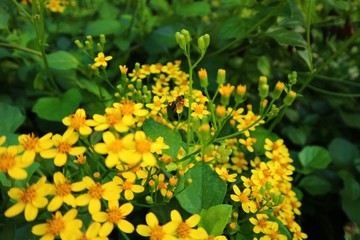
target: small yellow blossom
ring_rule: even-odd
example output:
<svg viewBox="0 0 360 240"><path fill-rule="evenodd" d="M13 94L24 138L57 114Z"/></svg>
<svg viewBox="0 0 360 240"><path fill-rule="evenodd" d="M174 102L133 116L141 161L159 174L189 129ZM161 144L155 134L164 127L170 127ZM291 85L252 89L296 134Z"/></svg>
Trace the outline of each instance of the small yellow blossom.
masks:
<svg viewBox="0 0 360 240"><path fill-rule="evenodd" d="M254 213L257 211L256 203L252 200L250 200L248 196L249 196L251 191L249 188L245 188L242 193L237 185L233 185L233 189L235 193L230 195L231 199L235 202L241 202L242 206L242 210L243 208L244 212L249 213L249 212Z"/></svg>
<svg viewBox="0 0 360 240"><path fill-rule="evenodd" d="M33 161L33 160L28 161L24 161L22 157L19 154L21 150L21 146L11 146L7 147L1 147L0 150L0 172L3 172L9 175L11 178L19 180L25 179L28 175L27 170L26 172L25 168L31 165Z"/></svg>
<svg viewBox="0 0 360 240"><path fill-rule="evenodd" d="M179 240L203 239L205 239L207 235L206 231L202 228L194 229L194 227L196 227L200 221L200 215L196 214L193 215L184 221L183 220L180 214L177 210L172 210L170 214L172 223L173 222L177 224L176 232L176 236L177 234Z"/></svg>
<svg viewBox="0 0 360 240"><path fill-rule="evenodd" d="M26 187L26 189L18 188L11 188L8 192L9 197L17 201L17 202L5 211L4 215L7 217L13 217L19 214L24 211L25 219L29 222L35 220L38 214L39 208L44 208L48 203L48 199L45 197L54 192L54 187L50 184L45 182L47 177L43 176L35 183Z"/></svg>
<svg viewBox="0 0 360 240"><path fill-rule="evenodd" d="M125 180L122 179L122 178L115 176L113 180L115 182L119 185L122 191L124 192L124 196L126 200L133 200L134 198L134 193L140 193L144 191L145 190L144 187L135 183L136 179L136 174L132 172L124 172L122 175L122 176Z"/></svg>
<svg viewBox="0 0 360 240"><path fill-rule="evenodd" d="M220 178L228 182L235 182L236 180L237 173L236 175L236 173L230 174L229 174L227 169L224 167L220 167L222 168L216 167L218 168L215 168L216 173L220 176Z"/></svg>
<svg viewBox="0 0 360 240"><path fill-rule="evenodd" d="M175 232L178 226L179 225L173 222L169 222L162 226L159 225L159 222L155 214L151 212L150 212L145 216L147 225L141 224L136 227L136 232L140 235L145 237L149 237L150 239L163 240L177 240L177 238L171 235L175 233Z"/></svg>
<svg viewBox="0 0 360 240"><path fill-rule="evenodd" d="M206 111L206 107L205 105L200 103L201 104L199 104L195 102L193 102L191 107L193 111L191 114L191 116L196 117L200 118L198 119L204 119L202 118L206 115L210 115L210 113L207 109Z"/></svg>
<svg viewBox="0 0 360 240"><path fill-rule="evenodd" d="M39 139L36 135L32 133L30 134L23 134L18 137L19 144L24 148L24 151L22 157L23 161L28 162L33 162L36 156L36 153L39 153L52 147L53 146L53 142L51 140L52 133L48 133Z"/></svg>
<svg viewBox="0 0 360 240"><path fill-rule="evenodd" d="M226 97L230 97L231 94L235 88L236 87L229 84L225 85L221 85L219 88L219 91L220 95Z"/></svg>
<svg viewBox="0 0 360 240"><path fill-rule="evenodd" d="M269 224L268 217L269 219L268 215L264 214L256 214L256 218L252 217L249 220L254 226L253 230L255 234L256 233L260 233L260 232L264 233L265 231L265 229L269 228Z"/></svg>
<svg viewBox="0 0 360 240"><path fill-rule="evenodd" d="M92 129L89 127L88 122L90 121L86 120L86 113L84 109L80 108L78 109L77 109L75 113L70 115L71 116L64 117L62 121L64 125L69 127L70 128L75 130L81 134L82 135L87 136L91 134L92 133Z"/></svg>
<svg viewBox="0 0 360 240"><path fill-rule="evenodd" d="M112 58L112 56L106 56L106 58L103 52L99 52L97 57L95 57L94 61L95 61L94 65L97 67L103 66L102 67L106 68L108 64L107 61L110 61Z"/></svg>

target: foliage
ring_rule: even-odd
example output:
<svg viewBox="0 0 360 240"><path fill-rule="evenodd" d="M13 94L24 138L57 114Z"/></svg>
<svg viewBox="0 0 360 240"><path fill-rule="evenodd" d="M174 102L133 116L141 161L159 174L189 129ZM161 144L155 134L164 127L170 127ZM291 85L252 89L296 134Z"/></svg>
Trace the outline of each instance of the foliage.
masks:
<svg viewBox="0 0 360 240"><path fill-rule="evenodd" d="M7 145L17 145L19 135L33 131L36 136L42 136L49 132L62 134L67 129L62 123L63 118L72 114L79 108L83 108L88 116L101 113L128 92L137 92L128 88L129 84L116 66L129 66L136 70L157 62L164 66L169 62L176 65L174 60L182 60L181 69L189 73L204 67L208 72L208 86L204 89L198 77L194 76L194 88L206 90L216 104L227 103L218 94L219 85L215 80L219 69L226 69L226 82L233 86L241 84L248 90L246 101L254 106L252 111L261 115L266 113L259 103L266 94L266 86L260 95L251 89L259 89L258 76L266 76L269 86L275 86L277 81L297 81L293 88L297 93L296 102L289 107L285 107L250 135L258 140L254 145L256 153L263 157L266 134L273 131L287 142L295 167L293 189L303 204L302 215L298 220L305 232L318 238L337 239L344 235L343 228L347 221L359 224L359 197L356 193L359 185L359 142L356 136L359 132L359 49L359 3L355 1L304 1L293 0L271 1L239 0L223 1L216 0L202 1L183 0L169 1L158 0L144 1L50 1L55 5L45 4L36 0L34 5L23 0L21 5L9 0L1 0L0 5L0 50L2 82L0 113L0 131L6 138ZM175 159L179 149L188 147L193 139L189 138L185 129L176 131L148 118L140 127L153 141L162 135L169 148L162 151ZM208 47L206 57L193 66L187 64L189 53L193 55L201 49L196 41L191 42L190 52L184 55L173 35L182 28L188 29L192 38L197 39L206 33L211 36L211 43ZM152 76L147 75L141 83L132 82L134 89L143 93L153 90ZM106 67L91 68L100 52L113 57ZM226 136L235 130L225 123L219 136ZM153 100L150 94L143 98L138 95L134 101L146 104ZM216 109L207 104L210 115L209 122L218 122L215 118ZM163 103L174 106L173 102L182 100L175 95ZM91 142L101 141L101 133L92 135ZM178 167L170 163L163 171L175 171ZM168 115L170 121L179 121L177 114ZM187 187L196 191L203 186L195 184ZM225 204L216 211L226 212L229 205ZM234 107L237 99L231 98L228 106ZM10 181L2 178L2 185L10 186ZM15 229L15 223L7 222L9 229ZM180 116L187 120L190 112L186 112ZM332 217L336 212L344 217L336 219ZM163 221L168 220L160 211L158 217L164 216ZM202 203L193 207L199 210ZM131 70L126 76L131 79ZM252 158L245 157L248 163ZM27 168L30 177L32 170Z"/></svg>

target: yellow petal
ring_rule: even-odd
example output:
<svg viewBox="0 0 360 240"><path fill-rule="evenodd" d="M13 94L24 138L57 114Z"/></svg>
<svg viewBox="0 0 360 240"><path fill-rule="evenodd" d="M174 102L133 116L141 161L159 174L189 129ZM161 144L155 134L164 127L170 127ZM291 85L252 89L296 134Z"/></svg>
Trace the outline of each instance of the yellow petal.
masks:
<svg viewBox="0 0 360 240"><path fill-rule="evenodd" d="M76 205L79 206L84 206L88 205L91 199L91 198L90 194L86 193L87 194L83 194L77 197L76 200Z"/></svg>
<svg viewBox="0 0 360 240"><path fill-rule="evenodd" d="M25 179L28 175L26 171L23 169L15 166L15 167L12 168L8 170L8 173L10 177L14 179L19 180Z"/></svg>
<svg viewBox="0 0 360 240"><path fill-rule="evenodd" d="M152 229L155 226L159 225L158 219L157 218L155 214L151 212L149 212L146 216L145 218L146 220L147 225L151 227Z"/></svg>
<svg viewBox="0 0 360 240"><path fill-rule="evenodd" d="M132 191L136 193L140 193L144 191L144 187L139 185L133 185L131 189Z"/></svg>
<svg viewBox="0 0 360 240"><path fill-rule="evenodd" d="M44 208L48 203L48 199L46 197L38 196L32 201L32 205L33 203L34 207L39 208Z"/></svg>
<svg viewBox="0 0 360 240"><path fill-rule="evenodd" d="M110 145L113 141L117 140L116 139L113 133L109 131L105 132L104 132L102 137L103 137L104 142L108 145L109 143Z"/></svg>
<svg viewBox="0 0 360 240"><path fill-rule="evenodd" d="M53 179L55 184L60 184L65 183L66 179L62 172L56 172L55 174L54 172Z"/></svg>
<svg viewBox="0 0 360 240"><path fill-rule="evenodd" d="M97 153L102 154L106 154L108 153L108 149L106 144L104 143L98 143L94 145L94 149Z"/></svg>
<svg viewBox="0 0 360 240"><path fill-rule="evenodd" d="M101 226L101 224L97 222L94 222L90 224L86 231L86 237L89 239L95 239L97 237L99 230Z"/></svg>
<svg viewBox="0 0 360 240"><path fill-rule="evenodd" d="M114 224L111 222L105 222L101 227L99 231L99 236L102 237L106 237L111 233L114 228Z"/></svg>
<svg viewBox="0 0 360 240"><path fill-rule="evenodd" d="M102 223L107 221L108 220L108 216L107 213L103 212L95 212L92 214L92 218L94 221Z"/></svg>
<svg viewBox="0 0 360 240"><path fill-rule="evenodd" d="M58 150L54 148L52 149L45 150L40 152L41 157L48 159L50 158L54 158L58 152Z"/></svg>
<svg viewBox="0 0 360 240"><path fill-rule="evenodd" d="M30 222L31 221L32 221L37 217L38 213L38 208L37 208L31 204L26 204L25 209L25 217L26 221Z"/></svg>
<svg viewBox="0 0 360 240"><path fill-rule="evenodd" d="M134 227L129 221L125 220L121 220L120 223L117 224L118 228L122 231L126 233L132 233L134 231Z"/></svg>
<svg viewBox="0 0 360 240"><path fill-rule="evenodd" d="M171 218L172 221L177 222L182 222L182 218L180 214L177 210L172 210L170 214Z"/></svg>
<svg viewBox="0 0 360 240"><path fill-rule="evenodd" d="M55 166L60 167L64 166L67 161L67 155L63 153L59 153L55 156L54 161Z"/></svg>
<svg viewBox="0 0 360 240"><path fill-rule="evenodd" d="M118 160L117 154L110 154L106 157L105 162L107 168L112 168L116 166L116 165L120 163L119 158Z"/></svg>
<svg viewBox="0 0 360 240"><path fill-rule="evenodd" d="M134 195L132 191L130 190L125 190L124 195L126 200L132 200L134 197Z"/></svg>
<svg viewBox="0 0 360 240"><path fill-rule="evenodd" d="M74 208L76 207L76 200L74 196L70 194L67 195L63 197L63 201L68 205Z"/></svg>
<svg viewBox="0 0 360 240"><path fill-rule="evenodd" d="M47 210L51 212L53 212L57 210L62 206L63 202L63 198L59 196L56 196L52 199L51 199L47 207Z"/></svg>
<svg viewBox="0 0 360 240"><path fill-rule="evenodd" d="M19 214L23 211L24 211L25 207L25 204L21 202L19 202L15 204L6 210L4 214L7 217L13 217Z"/></svg>
<svg viewBox="0 0 360 240"><path fill-rule="evenodd" d="M8 196L9 194L10 198L15 199L19 199L24 194L22 189L18 188L12 188L8 191Z"/></svg>
<svg viewBox="0 0 360 240"><path fill-rule="evenodd" d="M133 211L134 207L131 203L126 203L122 205L121 205L119 209L121 212L123 216L127 216L128 215Z"/></svg>
<svg viewBox="0 0 360 240"><path fill-rule="evenodd" d="M100 211L101 207L101 203L99 199L95 199L94 198L90 199L90 201L88 207L89 212L92 214L92 213Z"/></svg>
<svg viewBox="0 0 360 240"><path fill-rule="evenodd" d="M64 214L63 219L65 221L69 221L75 219L76 215L77 217L78 211L75 209L70 209L69 211Z"/></svg>
<svg viewBox="0 0 360 240"><path fill-rule="evenodd" d="M146 225L140 224L141 225L137 225L136 230L136 232L140 235L145 237L149 237L151 234L151 229L150 227Z"/></svg>
<svg viewBox="0 0 360 240"><path fill-rule="evenodd" d="M76 146L78 147L73 147L70 149L69 154L73 156L77 156L83 154L86 150L86 148L82 146Z"/></svg>
<svg viewBox="0 0 360 240"><path fill-rule="evenodd" d="M48 228L47 223L41 223L43 224L38 224L32 227L32 230L31 230L34 235L41 236L45 234L48 230Z"/></svg>
<svg viewBox="0 0 360 240"><path fill-rule="evenodd" d="M192 228L196 226L200 221L200 217L201 219L200 215L196 214L195 214L191 216L185 221L187 225L188 225Z"/></svg>

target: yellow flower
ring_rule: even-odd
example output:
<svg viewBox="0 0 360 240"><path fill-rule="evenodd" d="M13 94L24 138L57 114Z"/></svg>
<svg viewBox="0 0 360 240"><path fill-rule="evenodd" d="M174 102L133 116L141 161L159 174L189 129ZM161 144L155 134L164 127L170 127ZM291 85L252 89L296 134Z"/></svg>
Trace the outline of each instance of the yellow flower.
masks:
<svg viewBox="0 0 360 240"><path fill-rule="evenodd" d="M134 161L133 157L134 149L135 149L134 134L129 134L121 138L117 135L114 135L112 132L108 131L103 133L103 143L101 142L94 145L95 151L101 154L107 154L105 161L106 167L111 168L122 162L129 164L135 164L139 161Z"/></svg>
<svg viewBox="0 0 360 240"><path fill-rule="evenodd" d="M95 132L96 131L103 131L111 127L115 129L117 131L121 133L126 132L129 130L129 126L133 125L135 123L133 122L127 122L127 124L124 123L121 112L119 109L111 108L107 108L105 109L105 113L104 115L96 114L93 115L93 119L88 120L88 125L94 127Z"/></svg>
<svg viewBox="0 0 360 240"><path fill-rule="evenodd" d="M23 168L25 168L32 164L32 161L25 161L18 155L21 150L21 146L10 146L8 147L1 147L0 150L0 172L3 172L7 174L12 178L18 180L25 179L28 175L25 169Z"/></svg>
<svg viewBox="0 0 360 240"><path fill-rule="evenodd" d="M230 97L231 94L235 88L235 87L229 84L225 85L221 85L219 88L219 91L220 95L226 97Z"/></svg>
<svg viewBox="0 0 360 240"><path fill-rule="evenodd" d="M264 214L256 214L256 218L252 217L248 220L254 225L253 231L258 234L258 233L262 232L263 234L265 231L265 229L269 228L269 224L268 217L269 219L268 215Z"/></svg>
<svg viewBox="0 0 360 240"><path fill-rule="evenodd" d="M287 237L284 235L279 233L278 230L279 226L277 222L269 222L269 228L265 228L264 231L265 236L261 237L260 240L270 240L274 239L279 240L287 240Z"/></svg>
<svg viewBox="0 0 360 240"><path fill-rule="evenodd" d="M40 152L40 155L44 158L54 158L54 162L55 166L61 167L65 165L67 161L68 157L68 153L70 155L75 156L83 154L86 150L87 149L83 146L72 147L78 141L79 137L78 133L74 132L74 130L73 129L69 129L65 131L65 132L62 136L59 134L55 134L52 138L52 140L56 148L49 149L44 151Z"/></svg>
<svg viewBox="0 0 360 240"><path fill-rule="evenodd" d="M156 142L152 143L150 150L150 152L160 154L162 154L162 150L167 149L169 149L169 146L168 145L164 143L164 139L163 137L159 137L154 141Z"/></svg>
<svg viewBox="0 0 360 240"><path fill-rule="evenodd" d="M165 104L166 98L164 96L160 98L159 96L154 96L153 99L152 103L145 104L147 105L145 106L151 109L151 114L155 114L154 115L160 112L161 112L162 109L166 109L167 105Z"/></svg>
<svg viewBox="0 0 360 240"><path fill-rule="evenodd" d="M99 52L97 57L95 57L94 61L95 61L94 65L97 67L104 66L102 67L107 67L107 61L110 61L112 58L112 56L106 56L106 58L103 52Z"/></svg>
<svg viewBox="0 0 360 240"><path fill-rule="evenodd" d="M33 134L23 134L18 137L19 144L24 148L24 152L22 156L23 161L28 162L33 162L37 153L39 153L52 147L53 146L53 142L51 140L52 133L49 133L40 138L39 138L32 133Z"/></svg>
<svg viewBox="0 0 360 240"><path fill-rule="evenodd" d="M79 195L76 199L76 205L80 206L84 206L88 205L89 212L92 213L100 211L101 207L101 199L108 200L106 201L118 200L120 197L121 188L117 186L116 182L111 181L103 184L96 182L88 176L86 176L79 182L73 183L71 187L74 192L79 192L88 189L87 193Z"/></svg>
<svg viewBox="0 0 360 240"><path fill-rule="evenodd" d="M60 172L56 172L53 176L54 183L55 189L55 195L50 201L47 207L48 211L53 212L57 210L62 206L64 202L68 205L74 208L76 207L76 202L75 198L71 193L71 188L70 181Z"/></svg>
<svg viewBox="0 0 360 240"><path fill-rule="evenodd" d="M71 209L63 215L58 211L54 214L52 219L49 220L45 223L38 224L32 227L32 233L38 236L42 236L39 240L52 240L59 237L63 240L75 240L77 236L81 235L80 229L83 224L81 220L75 218L78 212L76 209Z"/></svg>
<svg viewBox="0 0 360 240"><path fill-rule="evenodd" d="M235 170L240 174L244 171L248 170L248 163L244 157L244 153L240 152L236 152L235 157L233 157L231 158L232 166L232 170Z"/></svg>
<svg viewBox="0 0 360 240"><path fill-rule="evenodd" d="M179 240L184 240L201 239L205 239L207 236L205 229L201 228L196 229L192 229L197 226L200 221L200 215L196 214L193 215L184 221L183 220L180 214L177 210L172 210L170 214L172 222L176 223L177 227L176 229L176 233L178 237Z"/></svg>
<svg viewBox="0 0 360 240"><path fill-rule="evenodd" d="M230 195L231 199L235 202L241 202L242 206L242 210L243 208L244 212L249 213L249 212L254 213L257 211L256 203L252 200L251 201L248 197L250 194L251 190L249 188L245 188L242 193L237 185L233 185L233 189L235 193Z"/></svg>
<svg viewBox="0 0 360 240"><path fill-rule="evenodd" d="M138 131L136 132L135 133L135 148L136 152L135 152L132 157L136 163L137 162L141 160L142 160L142 166L155 166L157 162L155 157L151 151L152 143L151 139L147 138L147 137L143 131Z"/></svg>
<svg viewBox="0 0 360 240"><path fill-rule="evenodd" d="M87 136L91 134L92 133L92 129L90 128L88 124L89 122L90 121L86 120L86 113L84 109L80 108L78 109L77 109L75 113L70 115L71 116L64 117L62 121L64 125L79 132L82 135Z"/></svg>
<svg viewBox="0 0 360 240"><path fill-rule="evenodd" d="M236 173L230 174L229 174L227 169L224 167L220 167L222 168L216 167L218 168L215 168L216 173L220 176L220 178L226 181L231 182L235 182L236 180L237 173L236 175Z"/></svg>
<svg viewBox="0 0 360 240"><path fill-rule="evenodd" d="M193 102L191 106L191 107L193 111L190 116L197 117L200 119L202 119L205 115L209 115L210 113L206 108L204 104L199 104L195 102Z"/></svg>
<svg viewBox="0 0 360 240"><path fill-rule="evenodd" d="M7 217L13 217L19 214L24 211L26 221L33 221L37 217L39 208L44 208L48 204L48 200L46 196L54 192L54 187L50 184L46 183L46 178L47 177L43 176L35 183L29 186L25 189L19 188L12 188L8 191L8 195L13 199L17 201L14 205L7 209L4 214Z"/></svg>
<svg viewBox="0 0 360 240"><path fill-rule="evenodd" d="M136 232L140 235L146 237L150 237L150 239L163 240L176 240L177 238L171 235L176 232L177 225L176 223L170 222L162 226L159 225L159 222L155 214L151 212L149 212L146 216L146 221L147 225L141 224L136 227Z"/></svg>
<svg viewBox="0 0 360 240"><path fill-rule="evenodd" d="M130 203L126 203L120 206L118 200L114 200L109 202L109 207L107 211L105 212L96 212L92 214L92 216L93 220L98 222L103 223L99 231L99 236L101 237L105 237L109 235L113 230L115 225L123 232L128 233L132 233L134 230L134 226L129 221L125 220L125 217L130 214L133 210L134 208L132 204Z"/></svg>
<svg viewBox="0 0 360 240"><path fill-rule="evenodd" d="M256 143L256 138L252 138L248 137L245 141L245 139L239 139L239 143L240 143L245 146L248 151L250 152L254 152L253 144Z"/></svg>
<svg viewBox="0 0 360 240"><path fill-rule="evenodd" d="M124 180L119 177L115 176L113 180L115 182L119 185L124 192L124 196L126 200L130 200L134 199L134 192L136 193L140 193L144 191L144 187L140 185L135 184L136 178L136 174L132 172L125 172L121 175L126 179Z"/></svg>

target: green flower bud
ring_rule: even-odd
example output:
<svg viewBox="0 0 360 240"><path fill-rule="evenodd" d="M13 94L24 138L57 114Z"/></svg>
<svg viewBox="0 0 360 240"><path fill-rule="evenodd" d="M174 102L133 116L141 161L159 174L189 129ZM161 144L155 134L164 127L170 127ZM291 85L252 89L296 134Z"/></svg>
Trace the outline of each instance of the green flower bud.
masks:
<svg viewBox="0 0 360 240"><path fill-rule="evenodd" d="M278 81L276 85L275 86L274 90L272 94L272 98L275 100L279 98L282 93L284 89L284 84L285 83Z"/></svg>
<svg viewBox="0 0 360 240"><path fill-rule="evenodd" d="M216 81L219 85L224 84L226 77L226 71L223 69L218 69L217 75L217 79Z"/></svg>
<svg viewBox="0 0 360 240"><path fill-rule="evenodd" d="M151 204L153 204L154 203L153 198L149 195L148 195L145 197L146 203Z"/></svg>
<svg viewBox="0 0 360 240"><path fill-rule="evenodd" d="M286 106L290 106L292 104L296 97L296 92L295 92L291 90L286 96L283 101Z"/></svg>
<svg viewBox="0 0 360 240"><path fill-rule="evenodd" d="M205 44L205 49L206 47L207 49L210 44L210 35L208 34L204 34L203 37Z"/></svg>
<svg viewBox="0 0 360 240"><path fill-rule="evenodd" d="M198 46L200 50L201 54L204 54L206 50L205 43L203 36L202 36L198 38Z"/></svg>
<svg viewBox="0 0 360 240"><path fill-rule="evenodd" d="M106 38L104 34L100 34L100 42L103 46L105 44L106 40Z"/></svg>
<svg viewBox="0 0 360 240"><path fill-rule="evenodd" d="M269 92L269 85L267 84L263 84L260 86L259 93L260 97L263 99L267 97Z"/></svg>
<svg viewBox="0 0 360 240"><path fill-rule="evenodd" d="M176 40L179 45L181 49L185 50L186 48L186 40L184 35L179 32L176 32L175 36Z"/></svg>
<svg viewBox="0 0 360 240"><path fill-rule="evenodd" d="M190 43L191 41L191 39L189 31L185 29L182 29L181 32L182 35L184 35L186 42L186 43Z"/></svg>
<svg viewBox="0 0 360 240"><path fill-rule="evenodd" d="M76 38L75 43L77 46L78 47L81 49L85 48L84 47L84 46L81 42L81 41L77 39Z"/></svg>
<svg viewBox="0 0 360 240"><path fill-rule="evenodd" d="M200 83L201 87L202 87L206 88L208 85L208 78L207 71L205 69L201 68L198 72L199 80L200 78Z"/></svg>

